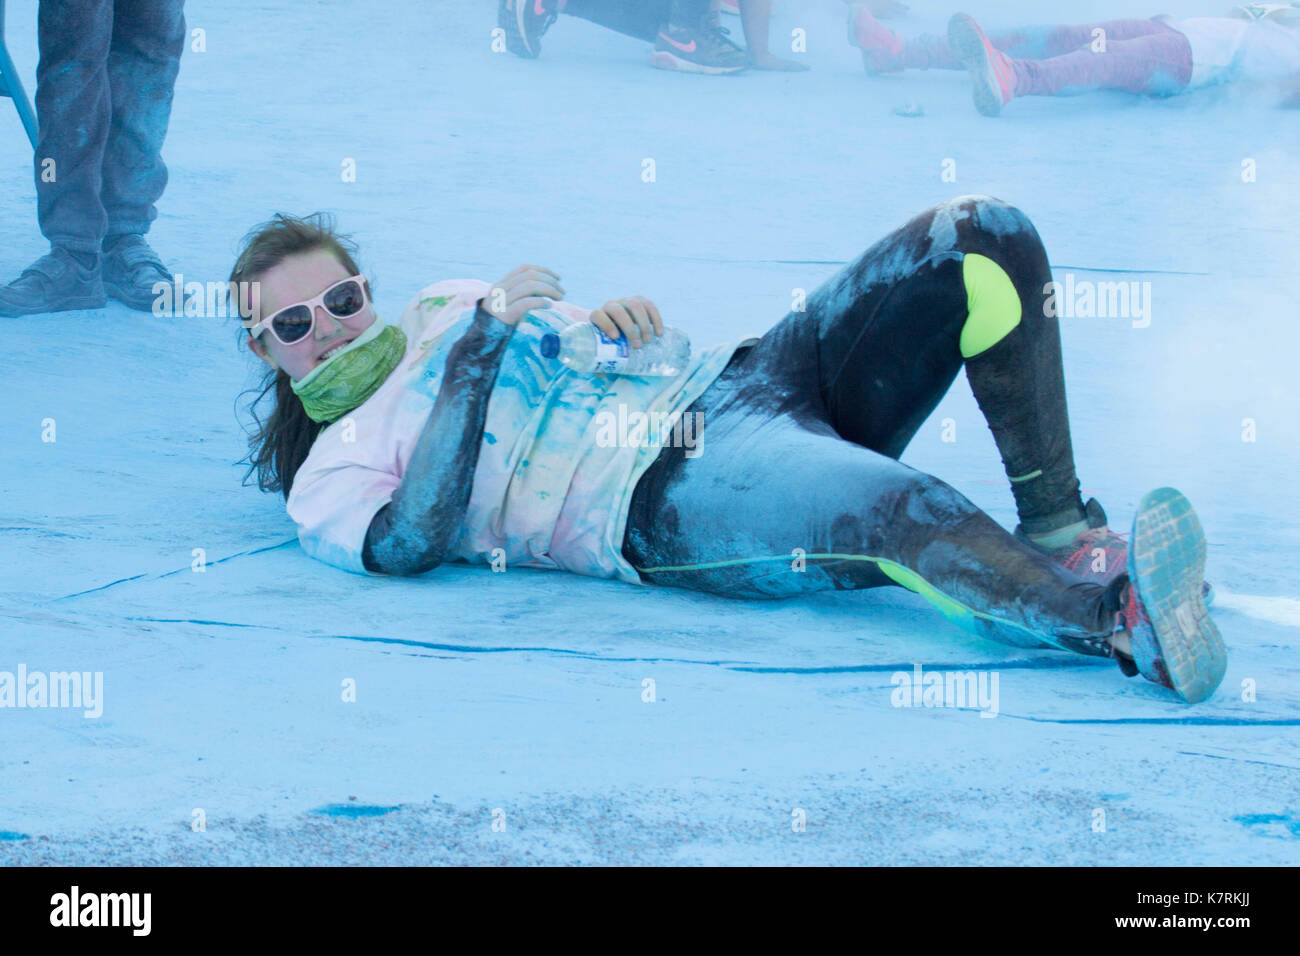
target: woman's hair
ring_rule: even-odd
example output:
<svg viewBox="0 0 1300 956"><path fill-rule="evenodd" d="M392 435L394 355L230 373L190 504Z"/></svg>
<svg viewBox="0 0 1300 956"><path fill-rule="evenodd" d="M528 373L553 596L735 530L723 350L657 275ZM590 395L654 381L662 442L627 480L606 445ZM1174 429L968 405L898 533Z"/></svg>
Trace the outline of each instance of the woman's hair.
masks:
<svg viewBox="0 0 1300 956"><path fill-rule="evenodd" d="M249 433L249 455L241 462L249 465L244 482L256 473L258 489L269 492L280 491L288 499L295 474L305 460L315 440L326 425L309 418L300 399L292 390L290 377L283 370L269 369L248 408L255 426ZM317 213L301 218L278 213L272 219L253 228L244 238L243 246L230 276L230 290L239 290L239 305L244 308L249 300L242 290L290 256L322 249L330 251L352 276L361 272L354 258L356 246L349 238L338 233L333 219L328 213ZM275 402L264 418L259 412L259 407L270 393Z"/></svg>

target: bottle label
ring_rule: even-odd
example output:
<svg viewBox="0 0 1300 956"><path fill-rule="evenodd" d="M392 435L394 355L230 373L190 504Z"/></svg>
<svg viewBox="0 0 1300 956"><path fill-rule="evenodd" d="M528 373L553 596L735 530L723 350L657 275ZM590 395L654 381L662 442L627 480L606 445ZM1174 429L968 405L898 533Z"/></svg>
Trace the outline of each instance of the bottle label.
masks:
<svg viewBox="0 0 1300 956"><path fill-rule="evenodd" d="M611 339L601 330L593 325L596 336L595 361L594 374L618 374L628 364L629 348L626 336L621 336L617 339Z"/></svg>

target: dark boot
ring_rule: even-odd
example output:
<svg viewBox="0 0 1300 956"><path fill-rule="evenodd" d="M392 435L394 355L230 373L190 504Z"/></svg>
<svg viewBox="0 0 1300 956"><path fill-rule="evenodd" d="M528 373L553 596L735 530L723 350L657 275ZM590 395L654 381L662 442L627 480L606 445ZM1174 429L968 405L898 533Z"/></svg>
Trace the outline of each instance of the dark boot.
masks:
<svg viewBox="0 0 1300 956"><path fill-rule="evenodd" d="M103 275L104 289L108 296L136 310L151 312L160 295L155 290L155 284L162 283L171 288L175 280L158 255L140 235L125 235L104 240Z"/></svg>
<svg viewBox="0 0 1300 956"><path fill-rule="evenodd" d="M62 247L55 247L50 254L42 257L22 272L17 279L0 289L0 316L16 316L74 310L101 308L107 303L98 256L89 267L82 260L91 259L89 255L73 253Z"/></svg>

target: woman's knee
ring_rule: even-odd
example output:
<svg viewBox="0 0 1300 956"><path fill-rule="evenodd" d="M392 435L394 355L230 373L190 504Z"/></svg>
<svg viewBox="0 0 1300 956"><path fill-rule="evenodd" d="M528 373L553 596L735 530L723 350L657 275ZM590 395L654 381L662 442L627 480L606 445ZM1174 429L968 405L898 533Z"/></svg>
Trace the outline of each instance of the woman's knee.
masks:
<svg viewBox="0 0 1300 956"><path fill-rule="evenodd" d="M1019 208L989 195L966 195L935 205L916 220L915 225L923 230L927 237L928 254L932 257L947 252L982 252L996 258L1015 259L1037 252L1041 254L1042 245L1036 229L1027 215Z"/></svg>
<svg viewBox="0 0 1300 956"><path fill-rule="evenodd" d="M1027 303L1037 295L1044 282L1050 281L1050 268L1043 243L1033 223L1024 211L1015 206L990 196L967 196L953 201L955 210L951 215L958 217L954 247L967 257L974 254L987 258L1009 277L1017 292Z"/></svg>
<svg viewBox="0 0 1300 956"><path fill-rule="evenodd" d="M979 235L1001 240L1040 242L1036 228L1026 213L1018 207L989 195L971 195L957 200L968 213L973 231Z"/></svg>

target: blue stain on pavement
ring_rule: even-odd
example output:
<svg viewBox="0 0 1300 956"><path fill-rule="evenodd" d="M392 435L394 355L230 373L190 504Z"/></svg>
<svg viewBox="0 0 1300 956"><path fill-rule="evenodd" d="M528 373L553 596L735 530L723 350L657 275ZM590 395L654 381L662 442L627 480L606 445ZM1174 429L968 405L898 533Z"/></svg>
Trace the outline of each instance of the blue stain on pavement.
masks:
<svg viewBox="0 0 1300 956"><path fill-rule="evenodd" d="M1275 831L1275 827L1285 829L1294 837L1300 837L1300 818L1289 814L1243 814L1232 818L1246 827L1261 829L1266 835L1275 836L1284 836Z"/></svg>
<svg viewBox="0 0 1300 956"><path fill-rule="evenodd" d="M0 841L16 841L30 839L28 834L12 831L0 830Z"/></svg>

